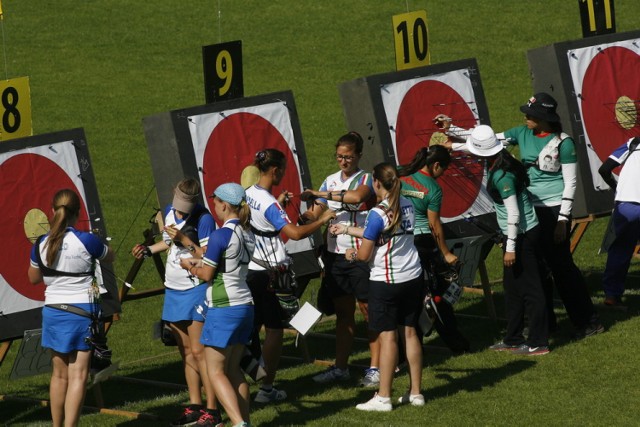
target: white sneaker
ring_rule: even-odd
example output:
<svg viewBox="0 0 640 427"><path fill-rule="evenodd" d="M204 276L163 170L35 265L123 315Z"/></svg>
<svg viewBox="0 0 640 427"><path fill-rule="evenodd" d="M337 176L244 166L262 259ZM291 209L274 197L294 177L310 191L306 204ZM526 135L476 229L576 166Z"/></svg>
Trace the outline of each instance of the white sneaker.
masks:
<svg viewBox="0 0 640 427"><path fill-rule="evenodd" d="M404 404L405 403L411 403L411 405L416 406L424 406L425 404L425 400L423 394L411 395L408 393L398 398L398 403Z"/></svg>
<svg viewBox="0 0 640 427"><path fill-rule="evenodd" d="M392 404L390 398L385 398L379 397L377 393L376 393L373 398L366 402L356 405L356 409L365 411L369 411L388 412L392 410Z"/></svg>
<svg viewBox="0 0 640 427"><path fill-rule="evenodd" d="M266 391L260 388L254 399L255 402L260 403L269 403L286 399L287 395L285 391L274 388L270 391Z"/></svg>
<svg viewBox="0 0 640 427"><path fill-rule="evenodd" d="M350 374L348 369L341 369L333 365L327 369L323 372L314 376L313 380L318 383L326 383L338 381L342 381L350 379Z"/></svg>
<svg viewBox="0 0 640 427"><path fill-rule="evenodd" d="M365 370L365 374L361 381L360 380L360 385L366 387L378 387L380 382L380 374L378 368L369 368Z"/></svg>

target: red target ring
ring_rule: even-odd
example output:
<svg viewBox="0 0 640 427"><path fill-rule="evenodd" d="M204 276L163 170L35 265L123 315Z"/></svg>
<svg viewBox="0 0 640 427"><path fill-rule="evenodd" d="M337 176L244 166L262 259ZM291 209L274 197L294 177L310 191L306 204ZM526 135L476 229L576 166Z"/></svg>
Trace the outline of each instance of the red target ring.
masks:
<svg viewBox="0 0 640 427"><path fill-rule="evenodd" d="M278 130L267 120L259 115L245 112L229 115L215 127L208 139L203 158L203 181L205 194L209 197L219 185L228 182L240 183L241 174L245 167L253 164L257 152L266 148L273 148L285 153L287 165L285 175L279 185L273 187L272 194L277 195L286 190L297 195L303 190L300 183L300 172L295 162L293 154L287 142ZM294 203L287 206L287 213L292 222L297 222L299 214L299 204ZM213 204L207 199L210 209L213 213Z"/></svg>
<svg viewBox="0 0 640 427"><path fill-rule="evenodd" d="M433 134L440 131L432 122L433 118L440 113L451 117L456 125L466 128L470 128L476 126L476 120L470 105L452 88L448 85L436 80L425 80L414 85L405 95L399 109L397 121L396 136L396 145L397 157L399 164L407 164L412 160L418 150L424 147L428 147ZM463 152L452 152L452 163L439 181L443 192L443 201L440 213L443 218L457 217L467 211L474 203L480 192L484 172L483 165Z"/></svg>
<svg viewBox="0 0 640 427"><path fill-rule="evenodd" d="M640 56L627 48L616 46L600 50L589 64L583 78L581 95L580 93L584 127L593 149L603 163L613 151L632 136L640 135L640 126L638 122L638 113L640 94L640 79L638 79L638 70L640 70ZM621 104L619 100L629 98L630 102Z"/></svg>
<svg viewBox="0 0 640 427"><path fill-rule="evenodd" d="M90 228L86 207L81 193L66 172L55 162L43 156L34 154L18 154L4 161L0 166L0 190L3 194L3 215L10 225L3 233L3 246L12 249L5 252L0 259L0 269L4 278L12 288L25 297L37 301L44 301L44 284L32 285L29 281L26 273L30 263L30 252L33 245L25 234L23 223L28 212L33 209L40 209L47 217L51 217L51 204L53 197L57 191L66 188L74 190L80 196L81 204L80 217L75 228L87 232ZM42 235L48 231L48 224L42 224Z"/></svg>

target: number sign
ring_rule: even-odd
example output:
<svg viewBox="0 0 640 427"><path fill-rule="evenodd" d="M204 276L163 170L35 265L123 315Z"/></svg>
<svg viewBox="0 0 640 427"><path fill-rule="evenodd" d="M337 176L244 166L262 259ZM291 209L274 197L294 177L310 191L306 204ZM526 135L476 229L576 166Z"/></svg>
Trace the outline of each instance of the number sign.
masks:
<svg viewBox="0 0 640 427"><path fill-rule="evenodd" d="M223 43L203 47L203 56L205 91L205 97L206 103L210 103L218 101L243 97L242 49L241 48L241 40Z"/></svg>
<svg viewBox="0 0 640 427"><path fill-rule="evenodd" d="M614 0L580 0L579 4L583 34L584 38L592 36L614 33L616 32L615 23Z"/></svg>
<svg viewBox="0 0 640 427"><path fill-rule="evenodd" d="M429 65L430 59L428 41L427 18L426 11L422 10L393 16L392 20L393 24L396 56L396 69L400 70Z"/></svg>
<svg viewBox="0 0 640 427"><path fill-rule="evenodd" d="M0 103L1 101L0 141L4 141L8 140L32 135L31 105L30 100L29 77L21 77L14 79L0 81Z"/></svg>

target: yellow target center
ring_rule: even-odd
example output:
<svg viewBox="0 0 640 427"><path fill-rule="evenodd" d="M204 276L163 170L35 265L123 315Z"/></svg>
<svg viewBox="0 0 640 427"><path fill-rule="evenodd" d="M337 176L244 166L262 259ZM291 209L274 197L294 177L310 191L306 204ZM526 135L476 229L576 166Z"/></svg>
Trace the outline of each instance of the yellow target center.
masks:
<svg viewBox="0 0 640 427"><path fill-rule="evenodd" d="M258 182L260 178L260 172L258 168L254 165L249 165L243 169L240 179L240 183L242 187L246 189L250 187Z"/></svg>
<svg viewBox="0 0 640 427"><path fill-rule="evenodd" d="M27 238L33 243L34 243L39 236L48 232L50 228L47 216L43 211L37 208L29 210L25 216L23 224L24 224L24 231Z"/></svg>
<svg viewBox="0 0 640 427"><path fill-rule="evenodd" d="M448 140L449 139L447 135L441 132L434 132L431 137L429 143L430 147L432 145L444 145Z"/></svg>
<svg viewBox="0 0 640 427"><path fill-rule="evenodd" d="M638 117L638 111L636 103L633 100L626 96L622 96L617 100L615 107L616 119L618 123L622 128L627 130L631 129L636 126Z"/></svg>

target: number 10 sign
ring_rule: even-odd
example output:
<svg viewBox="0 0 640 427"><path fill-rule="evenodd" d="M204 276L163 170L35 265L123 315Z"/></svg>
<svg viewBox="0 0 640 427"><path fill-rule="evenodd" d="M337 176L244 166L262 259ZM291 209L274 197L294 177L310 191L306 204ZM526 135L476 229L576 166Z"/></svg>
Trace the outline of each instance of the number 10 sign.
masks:
<svg viewBox="0 0 640 427"><path fill-rule="evenodd" d="M392 20L393 24L396 59L396 69L401 70L413 68L421 66L429 65L430 59L428 42L427 17L425 10L417 11L393 16Z"/></svg>

